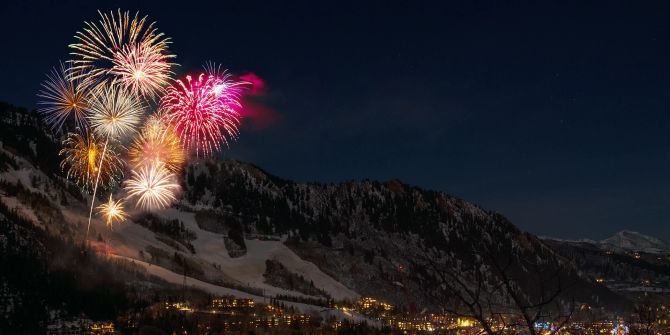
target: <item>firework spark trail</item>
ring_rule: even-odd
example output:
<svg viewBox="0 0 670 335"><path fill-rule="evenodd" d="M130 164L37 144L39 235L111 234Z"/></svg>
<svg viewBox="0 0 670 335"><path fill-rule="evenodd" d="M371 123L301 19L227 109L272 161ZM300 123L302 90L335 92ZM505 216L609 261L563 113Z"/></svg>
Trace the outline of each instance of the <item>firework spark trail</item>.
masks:
<svg viewBox="0 0 670 335"><path fill-rule="evenodd" d="M112 71L117 53L122 52L126 46L141 45L163 55L167 59L176 57L168 52L168 46L171 42L169 38L158 32L153 22L147 25L147 16L140 18L137 12L132 18L129 11L122 12L119 8L116 14L112 11L105 13L98 11L100 18L98 22L86 22L83 31L78 31L75 36L78 43L70 44L73 66L70 75L71 79L81 78L86 86L95 85L95 81L100 81Z"/></svg>
<svg viewBox="0 0 670 335"><path fill-rule="evenodd" d="M98 174L97 172L96 180L94 185L92 197L91 202L91 206L90 210L89 215L85 240L88 240L88 238L90 227L92 216L95 200L99 180L102 169L98 169ZM106 152L109 140L108 136L105 142L100 161L103 162Z"/></svg>
<svg viewBox="0 0 670 335"><path fill-rule="evenodd" d="M44 116L46 123L50 124L52 131L61 131L64 124L69 116L73 116L74 120L75 126L82 127L86 126L85 113L88 104L87 93L81 86L81 80L67 80L68 67L61 62L59 68L54 67L42 84L42 89L37 96L42 99L38 103L40 106L37 111Z"/></svg>
<svg viewBox="0 0 670 335"><path fill-rule="evenodd" d="M202 73L195 80L190 76L186 76L185 80L178 80L176 84L170 87L161 102L161 109L165 111L162 118L168 123L173 125L182 142L182 146L187 150L194 151L197 157L201 155L207 156L211 155L213 151L220 149L221 143L228 145L229 141L237 137L240 120L237 108L239 103L234 92L235 84L226 78L221 78L214 75Z"/></svg>

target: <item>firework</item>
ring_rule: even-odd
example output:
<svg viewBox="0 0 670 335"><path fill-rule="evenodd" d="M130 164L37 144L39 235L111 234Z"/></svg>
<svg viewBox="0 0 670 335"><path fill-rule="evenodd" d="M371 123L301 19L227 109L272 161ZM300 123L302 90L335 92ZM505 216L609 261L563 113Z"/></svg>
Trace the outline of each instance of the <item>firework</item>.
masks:
<svg viewBox="0 0 670 335"><path fill-rule="evenodd" d="M147 121L144 127L129 149L129 160L132 166L136 168L158 163L163 163L168 170L174 173L179 173L185 160L185 156L178 137L173 129L165 124L159 117L152 116Z"/></svg>
<svg viewBox="0 0 670 335"><path fill-rule="evenodd" d="M123 88L119 86L114 82L100 86L95 91L89 106L91 114L89 118L91 126L96 133L105 138L105 144L100 159L101 163L106 157L110 157L112 153L106 151L110 139L115 140L128 134L134 133L143 111L143 107L139 99L129 93ZM86 238L88 237L96 196L99 181L101 177L101 172L99 169L93 187L93 192L89 214Z"/></svg>
<svg viewBox="0 0 670 335"><path fill-rule="evenodd" d="M221 101L230 108L237 108L241 107L239 102L245 85L249 85L249 82L241 81L234 81L233 76L226 71L222 66L212 62L207 62L204 67L206 74L215 78L215 83L213 86L212 90L216 97L223 100Z"/></svg>
<svg viewBox="0 0 670 335"><path fill-rule="evenodd" d="M121 200L114 201L111 194L108 201L108 202L98 207L100 212L106 220L106 225L111 228L114 222L121 222L125 221L127 217L127 213L123 210L123 201Z"/></svg>
<svg viewBox="0 0 670 335"><path fill-rule="evenodd" d="M68 80L67 76L68 69L62 62L59 68L54 67L42 84L42 89L38 95L42 99L38 103L40 106L37 111L43 115L53 131L61 131L64 123L72 115L75 125L79 127L84 127L86 123L85 117L85 113L88 103L87 95L85 91L81 86L81 80Z"/></svg>
<svg viewBox="0 0 670 335"><path fill-rule="evenodd" d="M83 134L73 133L69 133L64 143L64 148L60 151L60 155L64 157L61 163L62 169L67 169L67 178L74 181L85 190L89 190L93 187L98 174L100 175L99 181L103 185L112 185L121 174L123 164L116 153L116 145L107 145L105 149L105 143L97 139L94 133L84 132ZM108 152L102 157L102 151Z"/></svg>
<svg viewBox="0 0 670 335"><path fill-rule="evenodd" d="M237 138L241 108L240 100L244 82L237 81L219 66L209 63L203 73L176 81L171 86L175 56L169 50L170 39L156 29L154 24L145 17L119 10L104 13L99 11L99 20L85 23L84 28L75 34L76 41L69 45L72 58L67 64L53 70L42 85L40 110L52 129L60 131L72 116L79 133L68 133L60 154L63 158L61 165L67 172L67 177L92 193L86 239L88 238L93 210L97 208L109 227L127 218L123 200L114 200L111 195L106 203L95 207L98 187L114 187L125 164L132 168L132 176L122 184L129 199L136 201L136 206L148 210L168 207L175 201L180 190L178 179L188 149L197 156L210 155ZM144 108L158 103L158 114L147 119L139 134L135 135L144 117ZM121 151L126 151L124 145L131 136L135 137L128 151L128 161L122 161Z"/></svg>
<svg viewBox="0 0 670 335"><path fill-rule="evenodd" d="M175 175L168 170L162 163L156 163L143 166L132 172L132 176L125 184L125 188L131 198L137 197L136 206L149 210L164 208L169 206L172 202L176 200L176 193L179 189Z"/></svg>
<svg viewBox="0 0 670 335"><path fill-rule="evenodd" d="M219 150L222 143L228 145L229 141L236 138L238 133L239 117L237 109L239 103L233 94L227 94L227 82L217 76L202 73L194 81L191 76L186 76L185 80L178 80L176 84L170 87L161 102L161 108L165 111L163 118L167 123L173 126L185 149L195 151L196 155L211 155L213 151Z"/></svg>
<svg viewBox="0 0 670 335"><path fill-rule="evenodd" d="M114 63L110 73L116 77L119 83L138 96L142 96L146 98L155 98L163 89L167 85L172 73L170 69L173 64L169 62L169 57L163 54L154 48L143 44L134 44L123 47L123 50L115 54Z"/></svg>
<svg viewBox="0 0 670 335"><path fill-rule="evenodd" d="M135 132L137 126L143 113L143 105L141 101L131 94L128 93L126 89L114 84L107 84L100 87L91 98L89 106L90 111L89 120L92 128L98 135L109 138L118 138Z"/></svg>
<svg viewBox="0 0 670 335"><path fill-rule="evenodd" d="M155 22L148 24L146 16L140 18L137 13L132 17L129 11L122 12L119 8L116 14L112 11L108 13L98 12L100 16L99 22L85 22L85 28L81 31L77 32L75 36L78 42L70 45L73 64L71 78L82 78L86 84L91 84L97 81L105 82L103 78L112 72L118 53L123 53L125 49L135 45L140 45L144 48L150 49L152 53L163 55L164 59L174 58L174 55L169 54L168 46L171 38L166 37L154 27Z"/></svg>

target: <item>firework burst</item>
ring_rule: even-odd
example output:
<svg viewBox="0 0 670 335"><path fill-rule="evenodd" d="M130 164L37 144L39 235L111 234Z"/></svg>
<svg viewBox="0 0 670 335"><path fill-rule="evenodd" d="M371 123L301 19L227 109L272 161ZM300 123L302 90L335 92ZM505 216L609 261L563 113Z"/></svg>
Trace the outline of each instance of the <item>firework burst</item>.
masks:
<svg viewBox="0 0 670 335"><path fill-rule="evenodd" d="M150 49L152 53L159 54L167 60L176 56L169 54L168 46L171 38L166 37L154 27L155 22L147 23L147 16L139 18L138 13L131 17L129 10L122 13L120 9L115 12L103 13L98 11L101 19L97 22L85 22L85 28L81 31L77 32L75 36L77 43L68 45L72 49L73 63L71 79L82 78L87 85L100 81L104 81L104 77L110 74L115 65L118 53L123 53L126 47L140 45L144 48Z"/></svg>
<svg viewBox="0 0 670 335"><path fill-rule="evenodd" d="M214 75L202 73L195 80L190 76L186 76L185 80L178 80L176 84L170 87L161 102L161 108L165 111L163 118L167 123L173 126L185 149L196 152L196 156L203 155L211 155L213 151L218 151L222 143L228 145L229 141L236 138L238 134L239 116L237 109L239 102L234 98L234 94L227 94L227 88L229 83Z"/></svg>
<svg viewBox="0 0 670 335"><path fill-rule="evenodd" d="M98 11L99 20L84 22L84 28L75 33L75 42L69 45L71 60L48 74L38 95L41 99L39 111L53 130L62 131L73 121L76 131L68 134L59 154L62 158L61 167L67 171L67 178L75 181L83 190L92 194L86 236L87 241L93 212L96 208L109 227L128 218L124 208L124 200L135 202L136 207L151 210L167 207L174 203L180 190L178 177L185 162L187 153L194 152L196 156L209 156L237 138L242 108L240 102L245 82L237 81L220 66L210 63L206 65L204 73L173 81L174 55L168 50L171 40L155 28L155 24L144 17L120 10L105 12ZM121 184L127 196L123 200L110 197L107 202L96 207L98 186L108 188L112 191ZM124 167L132 168L132 176L119 185ZM158 113L145 119L145 108L157 106Z"/></svg>
<svg viewBox="0 0 670 335"><path fill-rule="evenodd" d="M89 108L90 112L89 119L92 129L99 135L108 138L119 138L134 133L143 113L144 106L141 101L131 94L128 93L126 89L114 84L106 84L98 89L92 97L90 101Z"/></svg>
<svg viewBox="0 0 670 335"><path fill-rule="evenodd" d="M129 149L129 161L133 167L137 168L142 166L146 166L159 163L164 164L165 168L174 173L179 173L185 160L185 156L179 140L173 128L169 127L158 117L152 115L147 121L144 127Z"/></svg>
<svg viewBox="0 0 670 335"><path fill-rule="evenodd" d="M118 222L122 222L126 220L128 214L124 211L123 204L123 200L114 201L111 194L107 202L98 207L99 213L105 218L107 227L112 228L113 223Z"/></svg>
<svg viewBox="0 0 670 335"><path fill-rule="evenodd" d="M64 157L61 163L62 169L67 169L67 178L73 180L81 187L85 190L89 190L93 188L97 176L100 175L99 181L101 185L112 185L122 174L123 162L118 158L117 149L117 145L107 145L96 138L95 134L88 132L82 134L74 133L69 133L63 144L64 148L60 151L60 155ZM103 149L108 153L102 156Z"/></svg>
<svg viewBox="0 0 670 335"><path fill-rule="evenodd" d="M146 98L154 98L161 93L168 84L172 73L171 66L175 64L169 63L169 57L163 54L155 48L142 44L133 44L124 47L122 51L116 53L113 62L114 64L110 72L118 81L122 85L138 96Z"/></svg>
<svg viewBox="0 0 670 335"><path fill-rule="evenodd" d="M37 96L42 99L38 103L40 106L37 111L44 116L46 123L50 125L52 131L61 131L64 123L71 115L74 120L75 126L82 127L86 126L85 114L88 103L88 99L86 91L82 88L80 80L67 80L68 67L61 62L59 68L54 67L42 84L42 89Z"/></svg>
<svg viewBox="0 0 670 335"><path fill-rule="evenodd" d="M168 207L176 200L176 192L180 189L175 176L161 163L155 163L148 166L143 166L132 172L132 176L125 184L125 188L130 198L137 198L136 206L149 210L153 210Z"/></svg>

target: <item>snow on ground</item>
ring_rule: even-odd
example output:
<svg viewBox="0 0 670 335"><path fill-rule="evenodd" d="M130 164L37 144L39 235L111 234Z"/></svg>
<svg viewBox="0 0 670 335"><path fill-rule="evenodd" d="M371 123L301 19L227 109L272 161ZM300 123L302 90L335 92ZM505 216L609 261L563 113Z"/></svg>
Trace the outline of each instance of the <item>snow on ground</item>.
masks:
<svg viewBox="0 0 670 335"><path fill-rule="evenodd" d="M185 277L182 274L179 274L157 265L151 264L147 262L138 260L134 258L125 256L112 254L111 257L125 259L143 267L148 273L164 280L171 284L182 285L184 282L184 278L186 279L186 286L199 289L215 295L224 296L229 295L244 299L252 299L257 302L264 302L265 298L260 296L253 295L245 292L208 283L191 277Z"/></svg>
<svg viewBox="0 0 670 335"><path fill-rule="evenodd" d="M0 199L8 208L16 210L18 214L24 218L29 220L39 227L43 229L45 228L36 215L32 208L30 208L21 203L17 198L11 197L1 196Z"/></svg>
<svg viewBox="0 0 670 335"><path fill-rule="evenodd" d="M622 230L615 234L615 235L601 241L599 243L615 248L631 251L641 251L651 253L666 253L670 251L670 247L664 242L657 238L632 231Z"/></svg>
<svg viewBox="0 0 670 335"><path fill-rule="evenodd" d="M280 241L245 240L247 247L247 253L243 256L236 258L230 257L223 241L223 235L200 229L195 220L194 213L184 212L174 209L166 209L157 213L165 218L182 220L186 228L196 233L196 240L192 241L196 254L187 254L190 258L199 259L204 263L217 265L222 270L214 275L227 282L235 282L242 285L263 289L266 296L289 295L300 297L308 297L304 294L276 287L264 283L265 262L269 259L274 259L282 263L289 271L301 275L308 281L313 281L315 286L327 292L335 299L357 299L359 295L324 273L315 264L303 260ZM110 245L114 254L142 261L139 250L145 250L149 245L171 252L175 252L173 248L158 240L153 232L131 221L115 224L111 230L105 227L104 222L94 216L91 225L91 232L88 239L95 240L99 234ZM81 210L63 208L63 213L67 221L80 225L83 232L88 219L87 213Z"/></svg>
<svg viewBox="0 0 670 335"><path fill-rule="evenodd" d="M11 168L4 172L0 172L0 179L13 184L17 184L19 180L24 187L33 192L41 193L48 197L53 197L54 195L52 191L51 194L44 189L46 183L50 183L49 178L40 170L34 167L30 162L23 158L15 155L0 146L0 151L9 156L12 157L17 165L18 169L15 170ZM42 186L38 188L33 187L31 180L33 178L37 178Z"/></svg>
<svg viewBox="0 0 670 335"><path fill-rule="evenodd" d="M244 299L252 299L258 303L268 303L267 298L251 294L241 291L216 285L181 275L159 266L155 265L129 257L118 255L110 255L110 257L125 259L143 267L149 274L160 278L172 284L181 285L185 282L186 286L198 289L214 295L223 296L232 296ZM336 309L299 303L288 301L281 301L284 305L293 307L304 313L319 313L325 318L333 316L339 319L346 319L357 322L365 322L373 326L382 326L378 321L369 319L362 315L348 311L346 312Z"/></svg>
<svg viewBox="0 0 670 335"><path fill-rule="evenodd" d="M143 261L139 251L145 251L147 246L153 246L166 251L171 254L175 251L172 247L157 239L155 234L148 229L131 221L114 224L113 229L108 228L102 220L94 215L91 224L89 239L95 241L99 234L114 254L136 260ZM63 214L67 221L77 225L80 230L85 232L88 220L88 209L85 211L62 208ZM225 275L221 275L221 279L228 281L233 281L233 279ZM195 258L198 255L190 255L190 253L186 256Z"/></svg>
<svg viewBox="0 0 670 335"><path fill-rule="evenodd" d="M286 294L302 296L302 294L271 286L263 282L263 274L265 270L265 260L274 259L282 263L289 271L301 275L308 281L313 281L315 286L327 292L335 299L355 299L360 296L323 272L313 263L303 260L280 241L245 240L247 248L247 253L241 257L231 258L228 253L223 242L223 235L200 229L195 220L194 213L184 212L171 208L160 211L158 214L166 218L181 220L188 229L195 232L197 239L192 242L199 257L220 266L222 271L243 284L264 289L268 294Z"/></svg>

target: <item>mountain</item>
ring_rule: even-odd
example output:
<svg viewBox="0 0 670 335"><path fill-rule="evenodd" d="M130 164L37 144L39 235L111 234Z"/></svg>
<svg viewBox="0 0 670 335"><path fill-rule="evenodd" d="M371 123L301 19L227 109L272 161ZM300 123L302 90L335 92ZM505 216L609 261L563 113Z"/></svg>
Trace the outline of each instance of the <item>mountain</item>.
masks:
<svg viewBox="0 0 670 335"><path fill-rule="evenodd" d="M617 233L613 236L600 241L584 239L580 240L565 240L549 238L543 238L543 241L559 254L570 260L579 271L581 276L587 280L591 280L607 287L611 290L634 300L646 298L650 294L658 294L665 297L670 290L670 248L662 240L639 233L624 230Z"/></svg>
<svg viewBox="0 0 670 335"><path fill-rule="evenodd" d="M412 186L395 179L383 182L367 180L338 183L296 183L273 175L252 164L229 160L200 160L190 162L184 170L182 199L173 207L150 214L128 206L130 219L109 230L100 219L94 218L91 231L94 264L122 264L124 276L118 287L149 287L160 296L160 289L182 284L212 294L226 294L255 299L280 298L287 304L320 312L329 300L350 301L363 296L373 296L401 307L433 310L445 307L443 273L464 275L467 283L482 280L480 287L489 290L490 299L501 299L493 289L500 287L501 275L507 276L512 287L518 287L528 299L543 294L543 281L551 276L564 286L559 299L565 303L572 301L614 309L627 307L628 300L592 280L561 246L518 229L504 216L445 193ZM49 236L73 246L81 245L88 215L88 197L63 177L59 166L58 139L46 132L35 114L6 104L0 104L0 207L5 206L8 220L22 220L25 230L34 232L44 246L61 244L42 242ZM17 278L0 277L0 287L8 287L7 292L23 292ZM45 259L41 264L59 263L53 256ZM58 255L58 251L46 247L46 255ZM68 264L64 269L79 269L75 264ZM494 270L502 264L504 268L502 275Z"/></svg>
<svg viewBox="0 0 670 335"><path fill-rule="evenodd" d="M670 253L670 246L664 242L657 238L649 236L636 232L626 230L622 230L614 235L599 242L603 247L616 250L619 249L629 251L639 251L649 253Z"/></svg>
<svg viewBox="0 0 670 335"><path fill-rule="evenodd" d="M217 225L206 227L215 231L242 227L246 234L257 235L287 236L285 245L302 258L314 264L325 273L359 294L379 297L398 305L406 305L413 299L418 306L437 306L442 302L430 290L431 286L440 287L438 278L422 282L422 270L426 268L426 250L438 250L430 255L451 266L472 267L478 259L486 258L485 251L498 255L511 254L512 272L516 271L517 285L526 287L528 292L536 292L538 284L532 271L547 273L561 272L564 282L571 282L579 301L591 303L617 304L622 302L616 295L579 277L566 259L557 254L536 237L520 230L503 216L442 192L427 190L405 184L398 180L382 182L366 180L334 184L296 183L276 177L253 165L230 160L190 165L186 172L186 191L183 204L192 208L214 209Z"/></svg>

